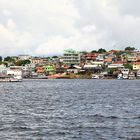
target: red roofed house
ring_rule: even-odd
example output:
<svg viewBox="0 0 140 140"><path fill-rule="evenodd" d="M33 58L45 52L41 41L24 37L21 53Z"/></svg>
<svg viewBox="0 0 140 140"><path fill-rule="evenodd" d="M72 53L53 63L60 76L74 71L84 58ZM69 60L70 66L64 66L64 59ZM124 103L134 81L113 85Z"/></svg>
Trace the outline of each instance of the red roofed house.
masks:
<svg viewBox="0 0 140 140"><path fill-rule="evenodd" d="M140 70L140 62L134 62L133 65L133 70Z"/></svg>

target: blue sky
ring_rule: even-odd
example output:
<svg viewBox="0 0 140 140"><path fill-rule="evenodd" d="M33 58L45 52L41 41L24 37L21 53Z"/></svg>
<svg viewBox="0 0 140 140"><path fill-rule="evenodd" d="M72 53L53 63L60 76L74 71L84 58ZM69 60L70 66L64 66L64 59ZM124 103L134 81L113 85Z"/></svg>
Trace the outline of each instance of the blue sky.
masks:
<svg viewBox="0 0 140 140"><path fill-rule="evenodd" d="M76 50L85 50L89 51L101 48L110 49L123 49L127 46L131 45L140 50L140 38L139 40L140 32L140 0L0 0L0 55L16 55L20 54L41 55L47 55L62 54L64 49L72 48Z"/></svg>

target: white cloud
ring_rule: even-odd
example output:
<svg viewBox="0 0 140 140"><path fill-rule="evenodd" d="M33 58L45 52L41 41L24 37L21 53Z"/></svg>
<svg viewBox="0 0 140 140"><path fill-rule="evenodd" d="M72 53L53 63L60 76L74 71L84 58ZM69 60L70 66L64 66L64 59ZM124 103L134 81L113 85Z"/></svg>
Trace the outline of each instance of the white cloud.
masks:
<svg viewBox="0 0 140 140"><path fill-rule="evenodd" d="M71 48L78 50L92 50L101 48L110 49L118 49L128 45L135 45L136 48L140 49L139 45L140 43L139 39L140 33L139 24L140 26L140 4L139 0L135 0L133 3L132 0L120 0L122 1L114 0L75 0L21 0L4 0L0 0L0 47L1 55L11 55L24 53L28 53L32 55L49 55L58 54L62 53L64 49Z"/></svg>

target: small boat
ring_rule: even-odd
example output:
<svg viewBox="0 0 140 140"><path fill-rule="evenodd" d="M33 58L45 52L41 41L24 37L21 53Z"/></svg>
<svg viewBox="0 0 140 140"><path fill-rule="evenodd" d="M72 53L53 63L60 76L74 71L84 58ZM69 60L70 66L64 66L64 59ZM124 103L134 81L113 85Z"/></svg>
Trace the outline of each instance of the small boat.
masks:
<svg viewBox="0 0 140 140"><path fill-rule="evenodd" d="M140 70L138 70L136 74L137 79L140 79Z"/></svg>
<svg viewBox="0 0 140 140"><path fill-rule="evenodd" d="M132 72L130 72L129 77L130 80L132 80L136 79L135 74Z"/></svg>
<svg viewBox="0 0 140 140"><path fill-rule="evenodd" d="M34 76L29 79L48 79L48 76L42 75L37 75L39 76Z"/></svg>
<svg viewBox="0 0 140 140"><path fill-rule="evenodd" d="M0 82L21 82L22 80L23 79L18 79L11 76L5 75L7 76L0 76Z"/></svg>
<svg viewBox="0 0 140 140"><path fill-rule="evenodd" d="M122 73L119 73L117 77L118 80L122 80L123 78L123 77Z"/></svg>
<svg viewBox="0 0 140 140"><path fill-rule="evenodd" d="M99 76L94 74L92 75L92 79L99 79Z"/></svg>

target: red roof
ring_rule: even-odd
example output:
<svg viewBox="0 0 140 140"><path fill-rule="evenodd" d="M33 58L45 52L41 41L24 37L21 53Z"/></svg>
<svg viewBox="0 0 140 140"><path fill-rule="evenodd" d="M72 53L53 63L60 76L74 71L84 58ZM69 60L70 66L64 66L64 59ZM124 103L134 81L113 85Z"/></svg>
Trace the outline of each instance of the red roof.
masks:
<svg viewBox="0 0 140 140"><path fill-rule="evenodd" d="M126 61L117 61L112 64L124 64L128 62Z"/></svg>
<svg viewBox="0 0 140 140"><path fill-rule="evenodd" d="M135 62L132 64L136 65L140 65L140 62Z"/></svg>

